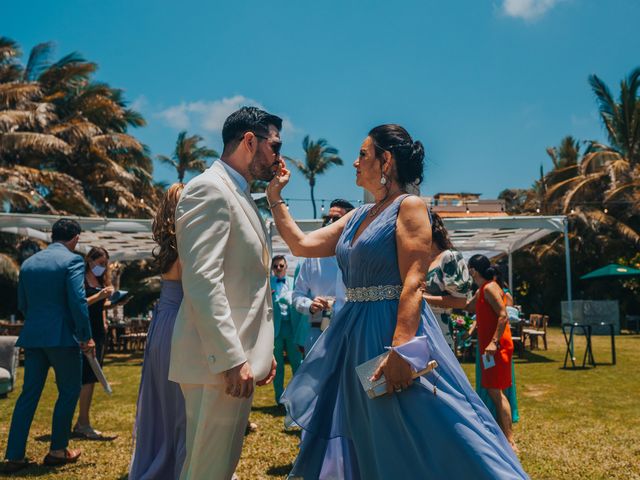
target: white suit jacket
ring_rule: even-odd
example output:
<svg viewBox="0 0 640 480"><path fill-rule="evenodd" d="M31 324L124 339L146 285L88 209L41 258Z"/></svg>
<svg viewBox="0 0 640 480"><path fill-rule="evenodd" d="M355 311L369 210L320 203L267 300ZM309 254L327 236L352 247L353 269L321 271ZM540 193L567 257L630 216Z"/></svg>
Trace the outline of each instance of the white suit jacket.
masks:
<svg viewBox="0 0 640 480"><path fill-rule="evenodd" d="M182 279L184 295L175 323L172 340L169 379L179 383L204 384L219 384L224 381L221 373L248 360L257 381L263 378L270 372L274 340L274 333L269 276L271 254L269 237L253 200L235 184L220 161L216 161L209 169L189 182L183 191L176 209L176 231L178 251L182 266Z"/></svg>

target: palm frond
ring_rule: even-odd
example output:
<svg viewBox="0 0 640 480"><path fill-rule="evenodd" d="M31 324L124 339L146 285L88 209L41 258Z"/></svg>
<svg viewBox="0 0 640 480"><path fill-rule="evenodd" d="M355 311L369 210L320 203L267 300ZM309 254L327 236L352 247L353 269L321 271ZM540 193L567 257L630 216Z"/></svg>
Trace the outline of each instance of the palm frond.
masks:
<svg viewBox="0 0 640 480"><path fill-rule="evenodd" d="M609 163L619 160L622 158L619 153L611 149L595 150L585 155L580 163L580 169L583 174L593 173L600 170Z"/></svg>
<svg viewBox="0 0 640 480"><path fill-rule="evenodd" d="M607 85L596 75L593 74L590 75L588 80L595 95L601 114L605 116L605 118L610 118L616 114L617 109L617 105L613 96Z"/></svg>
<svg viewBox="0 0 640 480"><path fill-rule="evenodd" d="M29 108L18 110L0 110L0 133L5 132L10 132L19 130L34 129L43 129L57 118L53 111L53 107L50 103L32 104Z"/></svg>
<svg viewBox="0 0 640 480"><path fill-rule="evenodd" d="M596 231L604 225L615 232L620 237L636 245L640 245L640 234L631 227L618 219L603 212L597 209L585 209L579 211L576 216L585 226L591 230Z"/></svg>
<svg viewBox="0 0 640 480"><path fill-rule="evenodd" d="M31 112L19 110L5 110L0 112L0 133L13 131L21 129L30 128L33 126L33 116Z"/></svg>
<svg viewBox="0 0 640 480"><path fill-rule="evenodd" d="M600 172L581 177L579 180L566 194L563 201L563 210L565 213L569 211L577 197L586 195L590 189L596 188L601 185L597 185L605 174L604 172Z"/></svg>
<svg viewBox="0 0 640 480"><path fill-rule="evenodd" d="M624 184L612 190L608 191L603 200L603 203L607 204L612 202L619 198L624 196L627 194L634 194L639 197L640 197L640 181L635 181L628 183ZM639 198L632 203L640 203L640 199Z"/></svg>
<svg viewBox="0 0 640 480"><path fill-rule="evenodd" d="M562 255L564 251L563 236L558 236L549 243L540 245L533 249L533 252L537 262L539 263L545 259L551 256L557 257Z"/></svg>
<svg viewBox="0 0 640 480"><path fill-rule="evenodd" d="M23 77L23 81L35 81L39 76L50 64L50 55L54 47L53 42L45 42L37 45L32 48L27 64L24 70Z"/></svg>
<svg viewBox="0 0 640 480"><path fill-rule="evenodd" d="M126 123L130 126L135 127L143 127L147 125L147 123L142 114L138 112L131 109L124 109L124 119Z"/></svg>
<svg viewBox="0 0 640 480"><path fill-rule="evenodd" d="M13 108L23 103L36 100L42 96L42 91L39 84L35 83L12 82L13 83L0 84L0 108L6 109Z"/></svg>
<svg viewBox="0 0 640 480"><path fill-rule="evenodd" d="M558 183L574 177L579 173L579 169L578 165L572 165L560 168L552 170L546 174L543 178L546 186L550 187Z"/></svg>
<svg viewBox="0 0 640 480"><path fill-rule="evenodd" d="M143 152L143 145L136 139L129 135L121 133L108 134L98 135L91 138L91 142L93 146L107 151L116 150L130 150L138 152Z"/></svg>
<svg viewBox="0 0 640 480"><path fill-rule="evenodd" d="M305 178L309 179L310 177L310 172L306 165L302 162L296 159L289 157L284 157L286 161L287 161L293 164L301 173Z"/></svg>
<svg viewBox="0 0 640 480"><path fill-rule="evenodd" d="M82 184L76 179L63 173L20 166L13 166L11 169L0 167L0 199L11 204L13 211L39 211L54 214L74 214L87 216L96 215L95 211L84 195ZM43 188L45 193L41 194Z"/></svg>
<svg viewBox="0 0 640 480"><path fill-rule="evenodd" d="M5 63L12 60L21 55L21 51L19 46L17 42L5 36L0 36L0 63Z"/></svg>
<svg viewBox="0 0 640 480"><path fill-rule="evenodd" d="M70 145L55 136L47 134L30 132L8 132L0 135L0 151L8 153L17 153L28 152L40 156L45 156L54 154L69 155L73 152Z"/></svg>
<svg viewBox="0 0 640 480"><path fill-rule="evenodd" d="M175 168L179 167L178 166L176 162L172 159L171 158L164 155L157 155L156 157L159 162L165 164L169 165Z"/></svg>
<svg viewBox="0 0 640 480"><path fill-rule="evenodd" d="M69 143L76 145L82 142L88 142L91 138L102 134L103 132L100 128L91 122L81 119L76 118L54 126L49 129L49 132L63 139Z"/></svg>

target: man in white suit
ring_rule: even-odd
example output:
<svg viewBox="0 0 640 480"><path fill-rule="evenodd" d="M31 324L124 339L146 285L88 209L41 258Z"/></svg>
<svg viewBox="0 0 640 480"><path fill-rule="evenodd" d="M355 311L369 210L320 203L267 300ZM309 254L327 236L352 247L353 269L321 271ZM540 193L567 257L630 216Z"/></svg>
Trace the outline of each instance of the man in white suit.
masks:
<svg viewBox="0 0 640 480"><path fill-rule="evenodd" d="M272 382L276 365L273 356L274 331L269 280L271 251L265 226L249 193L250 182L254 180L272 180L279 163L281 119L254 107L244 107L227 117L222 131L224 146L222 158L186 185L176 210L176 231L178 251L181 260L184 297L176 319L173 335L169 379L179 383L184 394L187 420L186 457L180 480L226 480L232 478L240 456L255 385L263 385Z"/></svg>

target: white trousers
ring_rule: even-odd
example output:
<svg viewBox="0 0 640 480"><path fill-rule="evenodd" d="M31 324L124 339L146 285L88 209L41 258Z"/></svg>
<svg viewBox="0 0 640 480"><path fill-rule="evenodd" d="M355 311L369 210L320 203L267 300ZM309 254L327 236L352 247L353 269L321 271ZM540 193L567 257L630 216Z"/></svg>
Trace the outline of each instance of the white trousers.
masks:
<svg viewBox="0 0 640 480"><path fill-rule="evenodd" d="M250 413L252 398L235 398L225 394L225 385L180 384L185 399L186 419L186 456L181 475L179 480L230 480L233 476L241 454L245 431Z"/></svg>

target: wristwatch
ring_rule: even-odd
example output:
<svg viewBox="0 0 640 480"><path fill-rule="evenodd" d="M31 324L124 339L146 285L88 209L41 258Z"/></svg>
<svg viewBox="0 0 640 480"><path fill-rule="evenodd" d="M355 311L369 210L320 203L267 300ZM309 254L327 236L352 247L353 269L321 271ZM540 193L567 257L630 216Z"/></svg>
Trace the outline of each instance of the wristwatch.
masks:
<svg viewBox="0 0 640 480"><path fill-rule="evenodd" d="M501 348L500 341L498 340L494 340L493 342L497 349L500 349Z"/></svg>

